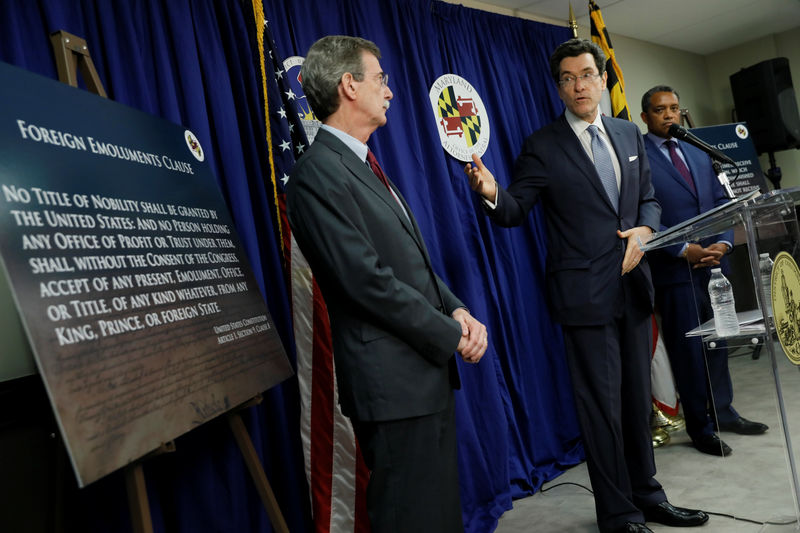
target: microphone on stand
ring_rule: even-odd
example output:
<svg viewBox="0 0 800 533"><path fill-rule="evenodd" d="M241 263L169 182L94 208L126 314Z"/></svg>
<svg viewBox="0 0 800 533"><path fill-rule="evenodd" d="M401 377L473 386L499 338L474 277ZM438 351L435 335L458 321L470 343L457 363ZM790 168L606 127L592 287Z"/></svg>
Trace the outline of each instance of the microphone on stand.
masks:
<svg viewBox="0 0 800 533"><path fill-rule="evenodd" d="M680 125L673 123L668 130L669 135L694 146L705 152L715 160L733 165L735 168L735 162L729 157L720 151L700 139Z"/></svg>
<svg viewBox="0 0 800 533"><path fill-rule="evenodd" d="M729 179L726 173L722 170L720 162L728 163L736 168L735 162L729 157L700 139L678 124L673 123L668 129L668 133L672 136L694 146L708 154L712 159L712 165L719 181L725 191L726 195L729 199L735 199L736 197L732 190Z"/></svg>

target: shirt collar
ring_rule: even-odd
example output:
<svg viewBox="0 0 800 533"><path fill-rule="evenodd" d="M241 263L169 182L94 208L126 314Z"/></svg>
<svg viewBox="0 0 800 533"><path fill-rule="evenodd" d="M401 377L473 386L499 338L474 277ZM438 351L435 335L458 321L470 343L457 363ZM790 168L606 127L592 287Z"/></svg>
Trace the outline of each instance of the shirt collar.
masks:
<svg viewBox="0 0 800 533"><path fill-rule="evenodd" d="M644 135L651 140L657 147L662 148L667 148L664 143L670 141L674 141L677 145L677 140L672 137L664 138L649 132Z"/></svg>
<svg viewBox="0 0 800 533"><path fill-rule="evenodd" d="M590 125L596 125L601 132L607 137L608 136L602 121L602 115L599 109L597 114L593 122L589 123L573 114L569 109L565 109L565 117L571 129L579 136L585 132Z"/></svg>
<svg viewBox="0 0 800 533"><path fill-rule="evenodd" d="M366 162L367 154L369 149L367 145L341 130L326 124L322 124L321 128L336 136L340 140L358 156L362 162Z"/></svg>

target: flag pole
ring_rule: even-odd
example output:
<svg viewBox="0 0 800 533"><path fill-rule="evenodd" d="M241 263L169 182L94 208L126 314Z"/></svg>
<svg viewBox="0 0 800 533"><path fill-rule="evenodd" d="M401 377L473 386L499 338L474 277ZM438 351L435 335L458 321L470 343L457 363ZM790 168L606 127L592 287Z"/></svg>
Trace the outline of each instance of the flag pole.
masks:
<svg viewBox="0 0 800 533"><path fill-rule="evenodd" d="M577 21L574 14L573 9L570 1L569 6L569 13L568 24L570 29L572 30L573 38L578 38L578 30Z"/></svg>

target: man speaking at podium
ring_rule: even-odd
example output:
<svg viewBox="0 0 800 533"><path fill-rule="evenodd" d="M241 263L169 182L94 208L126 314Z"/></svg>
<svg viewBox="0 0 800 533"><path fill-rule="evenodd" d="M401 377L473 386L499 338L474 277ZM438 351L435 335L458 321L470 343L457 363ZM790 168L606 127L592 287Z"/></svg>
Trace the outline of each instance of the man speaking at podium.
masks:
<svg viewBox="0 0 800 533"><path fill-rule="evenodd" d="M487 329L470 314L433 271L427 249L409 206L384 173L366 143L372 133L387 122L386 113L393 95L379 62L380 52L373 42L354 37L332 35L318 40L309 50L301 70L303 90L317 118L324 122L312 145L297 162L287 187L289 220L297 242L313 270L324 297L330 318L341 411L350 418L370 475L367 490L367 507L372 533L463 532L459 492L453 388L460 384L453 352L458 351L465 362L478 363L487 348Z"/></svg>
<svg viewBox="0 0 800 533"><path fill-rule="evenodd" d="M687 432L697 450L710 455L727 456L733 450L715 434L715 429L743 434L761 434L768 429L766 425L742 418L732 406L733 391L728 366L728 353L726 348L706 350L706 357L699 337L686 338L685 334L713 316L707 288L710 277L710 267L719 266L732 246L733 234L732 229L715 238L706 239L701 242L655 250L649 254L656 293L656 305L661 314L664 339L683 409ZM728 201L723 188L716 177L710 157L698 148L672 138L668 129L680 120L679 96L673 88L663 85L651 88L643 95L641 117L648 129L645 140L656 197L662 207L661 230L701 214Z"/></svg>
<svg viewBox="0 0 800 533"><path fill-rule="evenodd" d="M598 523L601 533L650 532L646 520L673 526L698 526L709 520L704 512L671 506L656 479L649 421L651 408L650 367L653 289L648 266L638 242L659 227L660 208L654 196L642 137L637 127L630 122L601 116L598 107L607 79L604 54L598 46L586 40L573 39L560 45L550 57L550 70L566 109L565 114L527 138L513 167L513 183L504 191L475 154L474 165L465 167L472 188L483 197L487 214L500 226L520 225L535 202L541 201L546 221L548 246L547 265L548 303L556 321L562 324L568 364L595 502Z"/></svg>

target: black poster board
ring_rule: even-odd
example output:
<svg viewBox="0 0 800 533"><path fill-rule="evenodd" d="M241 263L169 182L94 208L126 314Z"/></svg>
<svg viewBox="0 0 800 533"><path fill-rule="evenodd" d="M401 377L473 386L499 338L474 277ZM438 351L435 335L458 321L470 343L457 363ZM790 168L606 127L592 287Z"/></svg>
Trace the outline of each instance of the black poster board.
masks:
<svg viewBox="0 0 800 533"><path fill-rule="evenodd" d="M167 442L255 396L293 374L201 144L191 132L175 124L0 62L0 254L15 300L81 487L139 458Z"/></svg>

